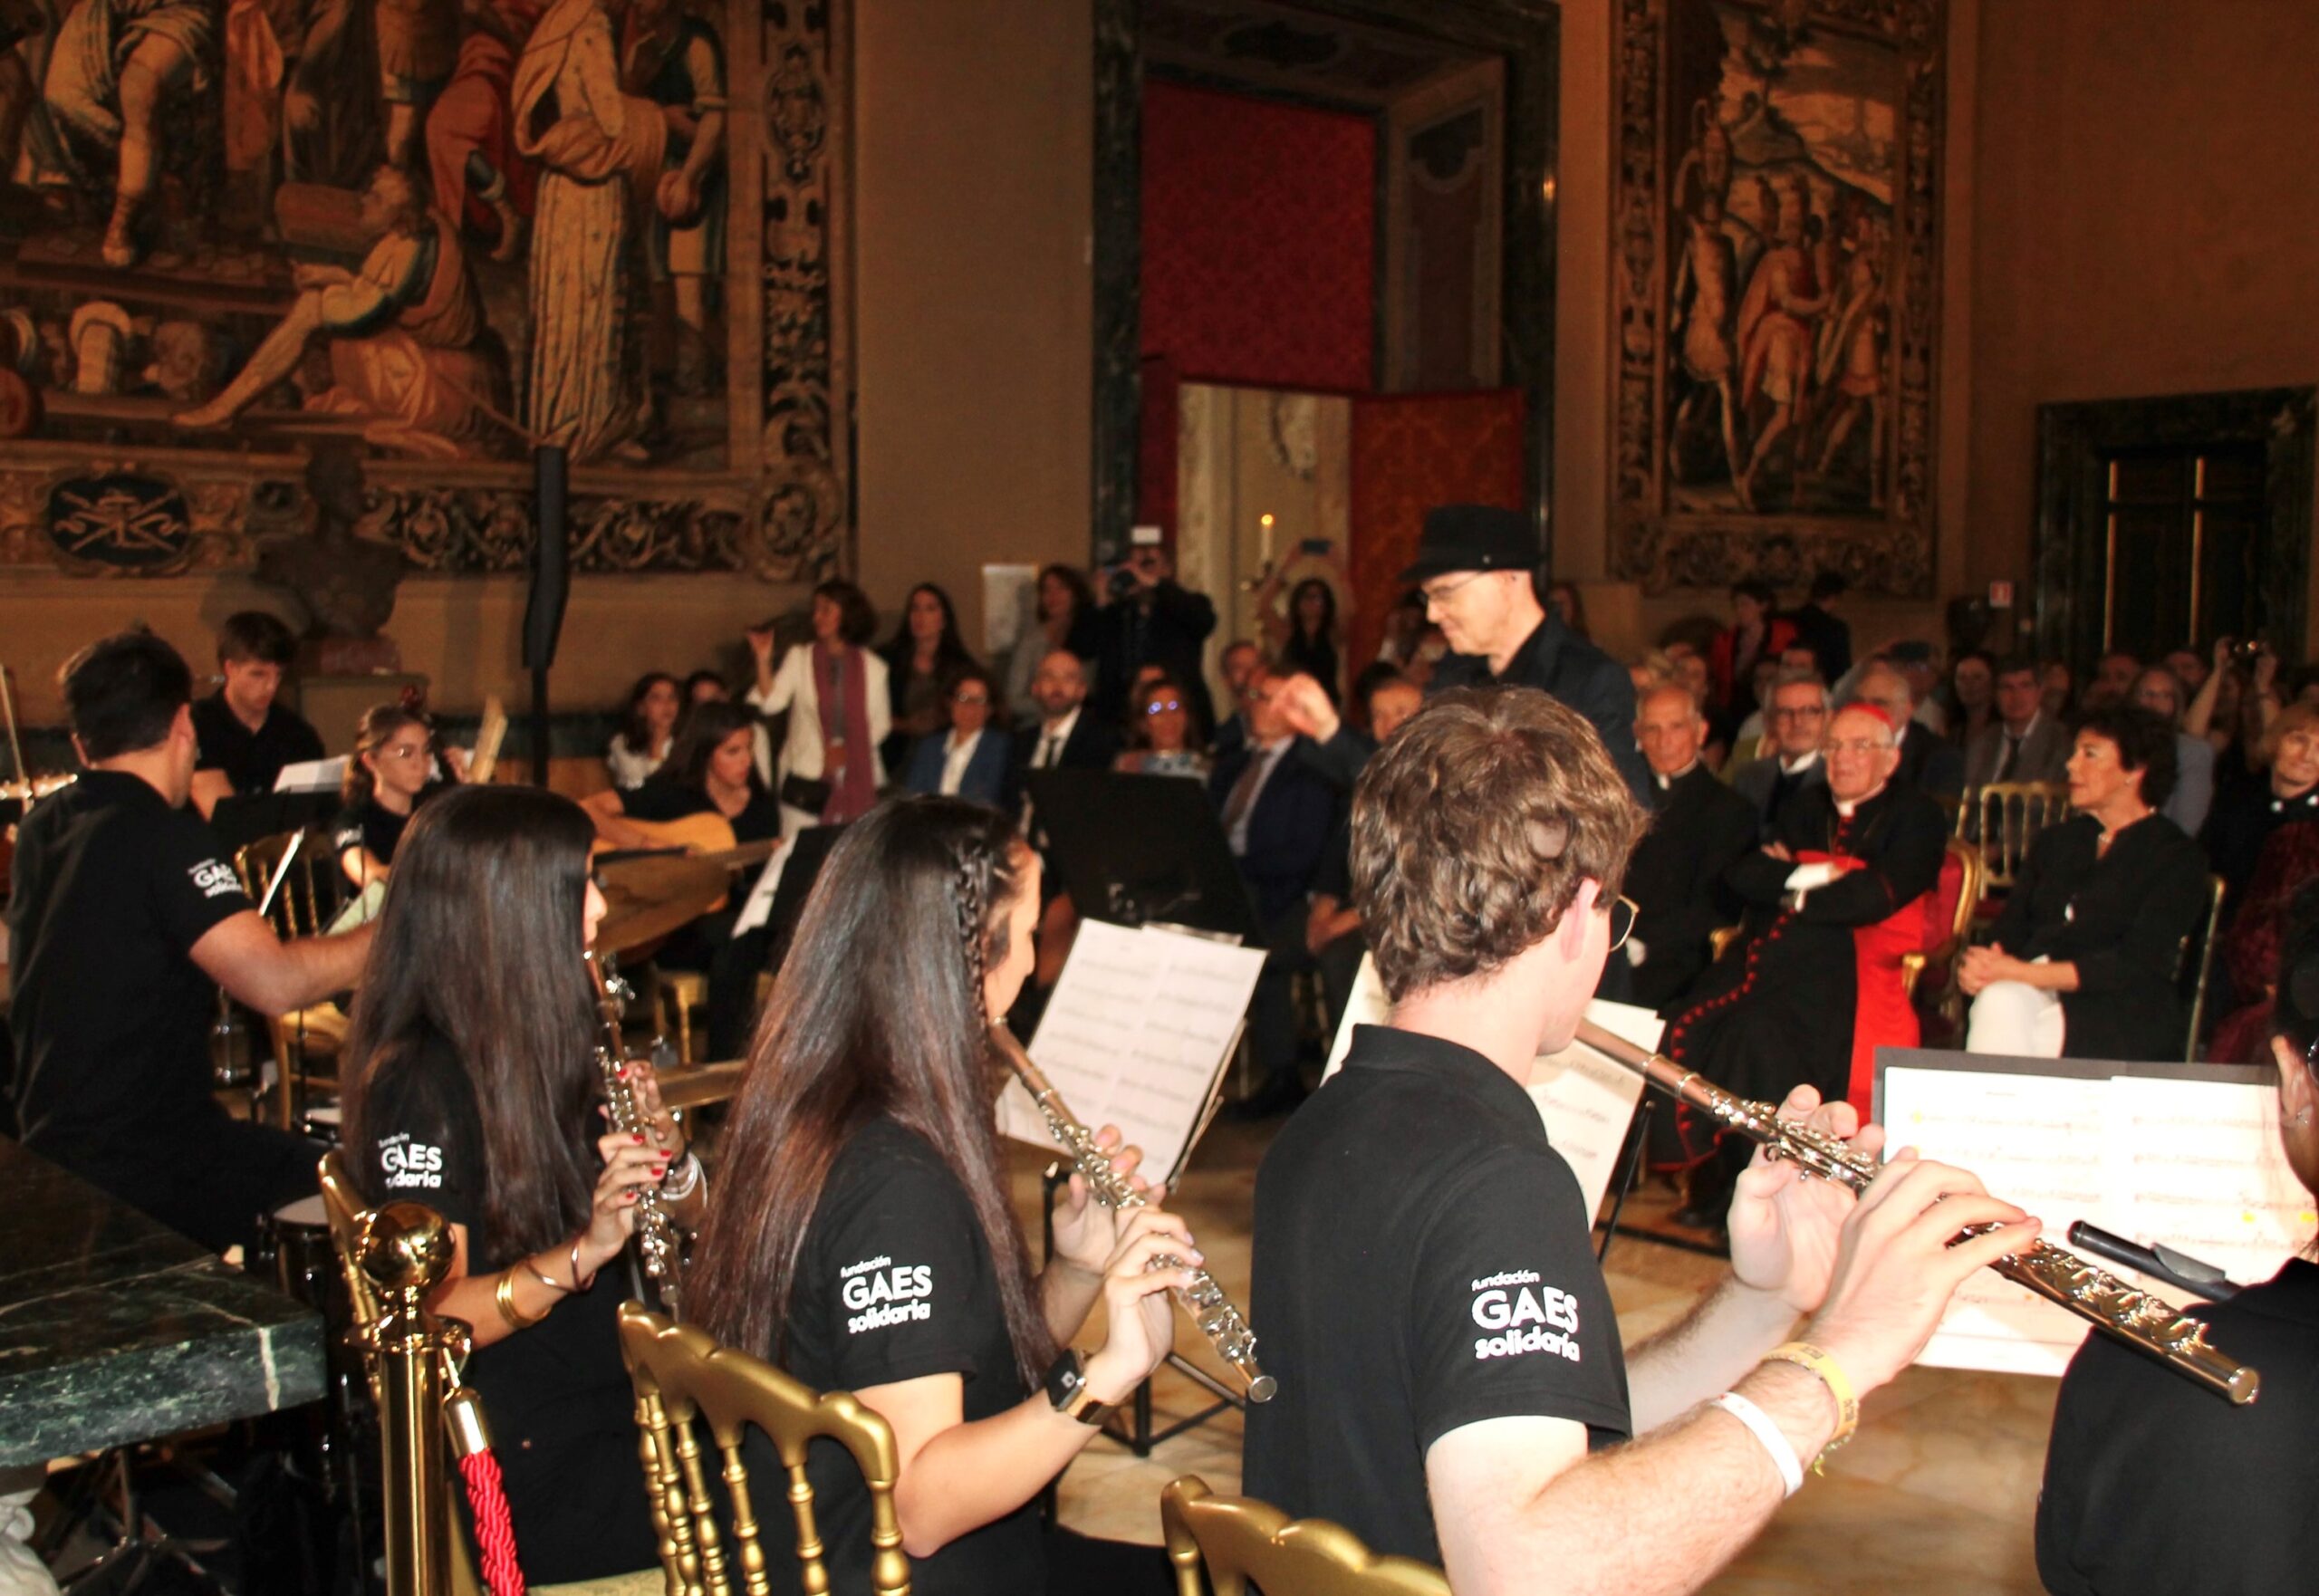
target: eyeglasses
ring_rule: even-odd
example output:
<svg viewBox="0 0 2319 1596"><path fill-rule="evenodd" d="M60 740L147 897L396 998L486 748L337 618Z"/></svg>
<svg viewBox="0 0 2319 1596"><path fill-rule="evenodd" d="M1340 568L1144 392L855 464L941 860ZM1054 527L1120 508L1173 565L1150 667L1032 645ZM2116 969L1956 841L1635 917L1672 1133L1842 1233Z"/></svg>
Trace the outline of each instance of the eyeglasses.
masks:
<svg viewBox="0 0 2319 1596"><path fill-rule="evenodd" d="M1865 755L1889 751L1894 746L1893 743L1867 738L1832 739L1825 745L1825 752L1831 755L1844 754Z"/></svg>
<svg viewBox="0 0 2319 1596"><path fill-rule="evenodd" d="M1824 707L1817 706L1797 707L1790 707L1775 708L1772 713L1773 719L1779 721L1820 719L1825 717L1827 712Z"/></svg>
<svg viewBox="0 0 2319 1596"><path fill-rule="evenodd" d="M1144 712L1148 716L1154 716L1166 712L1179 712L1184 707L1179 700L1171 698L1165 700L1153 700L1147 704Z"/></svg>
<svg viewBox="0 0 2319 1596"><path fill-rule="evenodd" d="M399 761L405 761L422 756L429 751L426 744L386 747L374 751L373 757Z"/></svg>
<svg viewBox="0 0 2319 1596"><path fill-rule="evenodd" d="M1631 899L1621 894L1605 907L1610 918L1610 941L1606 951L1615 952L1624 945L1632 932L1639 911L1638 906Z"/></svg>
<svg viewBox="0 0 2319 1596"><path fill-rule="evenodd" d="M1456 594L1491 572L1474 572L1453 582L1421 587L1419 591L1429 607L1445 604Z"/></svg>
<svg viewBox="0 0 2319 1596"><path fill-rule="evenodd" d="M962 706L988 706L991 701L986 693L966 691L954 694L951 700L953 704Z"/></svg>

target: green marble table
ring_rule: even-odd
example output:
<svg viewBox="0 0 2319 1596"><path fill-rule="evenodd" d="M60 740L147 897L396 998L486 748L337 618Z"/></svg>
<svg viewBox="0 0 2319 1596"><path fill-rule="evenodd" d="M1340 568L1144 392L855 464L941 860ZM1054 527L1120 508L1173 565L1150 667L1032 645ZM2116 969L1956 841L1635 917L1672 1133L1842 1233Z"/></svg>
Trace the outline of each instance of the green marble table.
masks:
<svg viewBox="0 0 2319 1596"><path fill-rule="evenodd" d="M318 1314L5 1137L0 1139L0 1466L28 1465L298 1405L318 1398L323 1390L322 1326Z"/></svg>

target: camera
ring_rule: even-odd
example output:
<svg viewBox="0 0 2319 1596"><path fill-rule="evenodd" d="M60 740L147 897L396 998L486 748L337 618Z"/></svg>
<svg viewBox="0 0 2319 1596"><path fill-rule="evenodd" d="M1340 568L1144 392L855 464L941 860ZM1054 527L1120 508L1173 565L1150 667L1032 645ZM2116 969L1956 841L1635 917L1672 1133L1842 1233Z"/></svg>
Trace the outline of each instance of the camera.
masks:
<svg viewBox="0 0 2319 1596"><path fill-rule="evenodd" d="M1112 571L1107 581L1106 590L1111 599L1116 601L1124 601L1133 596L1139 589L1140 584L1134 571L1123 565Z"/></svg>

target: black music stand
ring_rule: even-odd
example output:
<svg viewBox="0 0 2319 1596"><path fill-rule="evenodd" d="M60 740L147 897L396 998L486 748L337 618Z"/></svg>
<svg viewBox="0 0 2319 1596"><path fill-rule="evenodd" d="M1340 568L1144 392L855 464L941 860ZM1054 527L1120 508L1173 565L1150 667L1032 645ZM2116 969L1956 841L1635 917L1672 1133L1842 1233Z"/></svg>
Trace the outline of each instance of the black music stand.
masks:
<svg viewBox="0 0 2319 1596"><path fill-rule="evenodd" d="M1230 937L1246 945L1260 940L1261 929L1250 895L1205 787L1189 779L1103 771L1057 770L1031 773L1027 788L1057 874L1082 918L1130 926L1160 924Z"/></svg>
<svg viewBox="0 0 2319 1596"><path fill-rule="evenodd" d="M222 847L230 854L262 838L295 832L326 823L341 807L338 793L268 793L247 794L231 794L217 801L207 822Z"/></svg>

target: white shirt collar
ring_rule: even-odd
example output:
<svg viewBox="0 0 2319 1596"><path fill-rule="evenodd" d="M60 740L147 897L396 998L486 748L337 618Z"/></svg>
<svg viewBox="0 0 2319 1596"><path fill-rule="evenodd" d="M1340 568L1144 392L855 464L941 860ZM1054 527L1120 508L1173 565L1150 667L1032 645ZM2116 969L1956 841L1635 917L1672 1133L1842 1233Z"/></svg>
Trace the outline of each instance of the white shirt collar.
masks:
<svg viewBox="0 0 2319 1596"><path fill-rule="evenodd" d="M1803 774L1812 768L1822 756L1817 748L1808 751L1793 764L1789 763L1787 755L1775 755L1778 761L1780 774L1792 776Z"/></svg>
<svg viewBox="0 0 2319 1596"><path fill-rule="evenodd" d="M1872 801L1885 790L1885 784L1881 784L1858 800L1848 802L1838 800L1835 806L1841 817L1847 819L1852 818L1860 804Z"/></svg>
<svg viewBox="0 0 2319 1596"><path fill-rule="evenodd" d="M1698 766L1698 761L1696 757L1679 771L1670 774L1653 773L1655 782L1659 790L1663 792L1670 789L1672 784L1689 777Z"/></svg>
<svg viewBox="0 0 2319 1596"><path fill-rule="evenodd" d="M1084 706L1074 706L1069 713L1058 720L1052 720L1045 723L1042 730L1042 739L1054 738L1059 742L1067 742L1074 728Z"/></svg>

